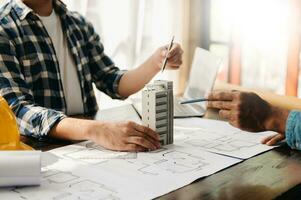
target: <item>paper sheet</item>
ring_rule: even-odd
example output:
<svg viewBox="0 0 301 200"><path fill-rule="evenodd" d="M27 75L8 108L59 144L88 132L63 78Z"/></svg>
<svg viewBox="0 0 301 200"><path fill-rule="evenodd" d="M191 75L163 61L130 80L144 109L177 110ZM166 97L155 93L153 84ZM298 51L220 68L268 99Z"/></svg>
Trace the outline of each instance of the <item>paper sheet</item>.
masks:
<svg viewBox="0 0 301 200"><path fill-rule="evenodd" d="M47 163L42 170L42 179L40 187L24 187L18 188L0 189L1 198L6 199L30 199L34 200L43 199L59 200L76 199L140 199L152 199L168 193L184 186L198 179L212 174L240 162L244 159L273 148L258 143L261 137L272 134L272 132L259 133L259 134L243 132L231 126L224 122L202 119L196 119L180 119L175 120L176 129L175 132L175 144L166 146L159 150L151 152L139 153L116 152L108 151L90 141L55 149L44 155L43 163ZM224 156L228 155L233 157Z"/></svg>
<svg viewBox="0 0 301 200"><path fill-rule="evenodd" d="M0 187L7 186L12 186L39 185L41 177L41 151L0 151Z"/></svg>
<svg viewBox="0 0 301 200"><path fill-rule="evenodd" d="M104 151L99 148L95 148L99 153L99 157L95 157L96 153L94 150L89 156L89 148L92 149L91 144L87 150L88 141L77 145L72 145L50 151L54 155L60 158L55 164L43 168L43 179L40 187L35 187L13 188L6 190L0 190L1 197L5 199L29 199L33 200L40 199L42 195L44 199L55 199L59 200L72 199L139 199L139 200L155 198L177 189L186 185L201 177L207 176L241 161L242 160L222 156L199 150L193 147L185 147L177 144L167 146L157 151L144 153L138 153L134 156L130 155L132 153L125 153ZM69 155L77 155L74 157ZM89 158L95 161L90 161ZM103 157L106 153L108 155Z"/></svg>
<svg viewBox="0 0 301 200"><path fill-rule="evenodd" d="M204 119L198 118L192 118L188 119L175 119L175 135L174 137L177 142L184 146L190 147L192 146L204 150L212 152L226 155L242 159L246 159L261 153L267 151L276 147L277 146L270 146L264 145L260 143L261 139L267 136L275 134L275 132L267 131L268 132L253 133L242 131L232 126L226 122L221 121Z"/></svg>
<svg viewBox="0 0 301 200"><path fill-rule="evenodd" d="M141 124L141 120L139 116L131 104L128 104L117 107L103 110L102 110L96 114L95 119L97 120L112 121L116 122L117 121L131 121Z"/></svg>

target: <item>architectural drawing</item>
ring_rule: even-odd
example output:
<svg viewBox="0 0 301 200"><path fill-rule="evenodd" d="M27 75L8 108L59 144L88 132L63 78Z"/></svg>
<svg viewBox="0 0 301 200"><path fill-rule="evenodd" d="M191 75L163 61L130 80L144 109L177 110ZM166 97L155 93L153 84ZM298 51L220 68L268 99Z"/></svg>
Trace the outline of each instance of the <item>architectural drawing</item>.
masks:
<svg viewBox="0 0 301 200"><path fill-rule="evenodd" d="M201 156L189 154L189 153L173 150L164 149L154 153L150 153L150 154L147 160L139 159L141 160L128 160L127 162L135 166L137 171L143 174L148 175L155 175L153 176L160 175L161 171L168 172L174 174L178 174L196 171L203 169L208 163Z"/></svg>
<svg viewBox="0 0 301 200"><path fill-rule="evenodd" d="M89 141L78 144L74 151L69 152L64 154L63 156L74 160L80 161L91 164L100 164L110 159L134 159L137 157L137 153L127 152L120 152L112 151L105 149L99 145L98 145L93 142Z"/></svg>
<svg viewBox="0 0 301 200"><path fill-rule="evenodd" d="M72 200L76 199L87 200L94 199L115 200L119 200L117 192L103 184L95 181L85 179L81 179L80 177L75 175L70 172L64 172L50 169L45 171L43 174L42 186L38 187L25 187L13 188L10 192L16 197L18 197L13 199L28 200L37 200L41 199L50 200Z"/></svg>
<svg viewBox="0 0 301 200"><path fill-rule="evenodd" d="M79 177L75 175L70 172L62 172L58 171L54 171L53 170L53 174L47 175L42 177L51 183L56 183L61 184L65 183L78 179ZM52 170L49 171L51 171L50 174L52 171Z"/></svg>
<svg viewBox="0 0 301 200"><path fill-rule="evenodd" d="M86 200L95 199L113 200L117 200L121 199L117 197L117 192L110 188L109 188L103 184L89 180L85 180L75 183L69 185L69 189L73 192L73 195L76 191L76 196L75 196L72 198L77 197L74 199L88 199ZM60 200L64 200L66 199L62 199Z"/></svg>
<svg viewBox="0 0 301 200"><path fill-rule="evenodd" d="M234 129L233 128L232 132L223 130L221 131L198 128L178 128L178 126L175 130L175 137L176 141L181 143L186 146L193 147L212 152L226 155L239 158L244 159L251 157L257 154L265 151L271 149L271 147L264 145L260 143L260 138L272 134L270 133L261 133L261 135L255 135L246 132Z"/></svg>
<svg viewBox="0 0 301 200"><path fill-rule="evenodd" d="M147 85L145 90L142 93L142 121L143 125L147 126L154 130L160 134L160 141L162 145L167 145L173 143L173 115L174 117L173 110L174 109L173 102L173 82L169 81L163 81L159 80L161 81L156 81L152 84Z"/></svg>
<svg viewBox="0 0 301 200"><path fill-rule="evenodd" d="M241 140L230 137L224 136L226 137L221 137L214 140L209 140L199 139L201 140L194 139L186 141L186 143L196 147L200 147L205 148L209 150L215 150L220 151L231 152L238 151L244 148L249 148L258 145L256 142L246 141Z"/></svg>

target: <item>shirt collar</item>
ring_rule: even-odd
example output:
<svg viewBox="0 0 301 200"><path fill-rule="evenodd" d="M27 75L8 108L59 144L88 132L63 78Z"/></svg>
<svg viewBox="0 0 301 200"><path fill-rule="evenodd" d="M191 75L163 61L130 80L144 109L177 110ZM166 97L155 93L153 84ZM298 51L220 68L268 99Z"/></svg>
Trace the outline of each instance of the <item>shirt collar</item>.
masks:
<svg viewBox="0 0 301 200"><path fill-rule="evenodd" d="M24 20L29 13L33 13L33 10L25 4L24 4L22 0L12 0L13 3L12 4L14 9L16 13L20 19L20 20ZM63 15L67 13L67 9L65 4L62 1L58 0L53 0L53 6L54 10L60 14L61 15Z"/></svg>
<svg viewBox="0 0 301 200"><path fill-rule="evenodd" d="M22 0L14 0L13 5L13 7L16 13L20 19L20 20L24 20L27 15L34 10L32 10L32 9L25 4L24 4Z"/></svg>

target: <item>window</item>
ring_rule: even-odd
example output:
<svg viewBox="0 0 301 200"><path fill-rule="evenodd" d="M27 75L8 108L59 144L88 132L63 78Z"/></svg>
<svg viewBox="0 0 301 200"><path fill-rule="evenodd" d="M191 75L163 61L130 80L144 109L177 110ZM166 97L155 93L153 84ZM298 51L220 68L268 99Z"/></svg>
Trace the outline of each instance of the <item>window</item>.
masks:
<svg viewBox="0 0 301 200"><path fill-rule="evenodd" d="M260 88L281 94L286 93L292 95L296 95L297 90L296 73L298 73L299 59L300 33L296 27L300 27L300 2L297 0L290 1L284 0L247 0L243 1L239 0L203 0L203 7L204 13L202 26L204 31L202 39L203 48L206 48L215 53L226 58L224 66L220 70L218 78L222 80L253 88Z"/></svg>

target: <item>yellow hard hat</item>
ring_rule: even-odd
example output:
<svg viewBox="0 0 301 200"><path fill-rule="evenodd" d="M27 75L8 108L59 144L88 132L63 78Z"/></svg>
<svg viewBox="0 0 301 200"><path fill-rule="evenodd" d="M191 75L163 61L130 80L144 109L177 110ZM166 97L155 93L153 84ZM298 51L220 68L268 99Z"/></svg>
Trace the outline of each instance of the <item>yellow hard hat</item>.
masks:
<svg viewBox="0 0 301 200"><path fill-rule="evenodd" d="M31 147L21 142L20 141L20 134L15 116L13 112L11 110L8 104L3 97L0 96L0 150L33 150Z"/></svg>

